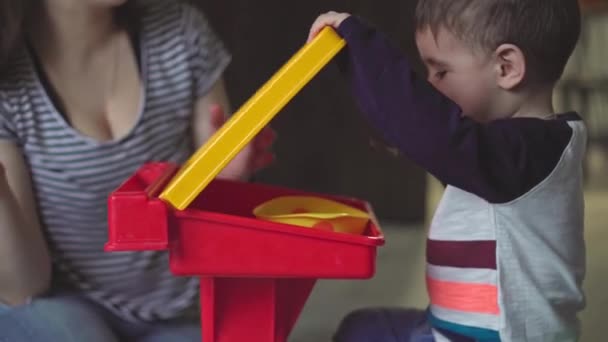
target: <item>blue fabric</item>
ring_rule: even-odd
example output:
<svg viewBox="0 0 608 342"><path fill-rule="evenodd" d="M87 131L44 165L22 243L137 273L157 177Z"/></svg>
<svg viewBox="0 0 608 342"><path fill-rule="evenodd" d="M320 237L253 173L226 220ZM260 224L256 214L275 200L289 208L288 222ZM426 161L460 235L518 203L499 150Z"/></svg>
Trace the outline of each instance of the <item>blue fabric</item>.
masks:
<svg viewBox="0 0 608 342"><path fill-rule="evenodd" d="M432 326L438 329L455 333L461 335L473 338L475 341L484 342L500 342L499 332L487 329L461 325L441 320L434 316L430 313L428 313L428 319Z"/></svg>
<svg viewBox="0 0 608 342"><path fill-rule="evenodd" d="M334 337L334 342L435 342L429 323L428 323L425 311L401 309L388 309L380 308L378 309L365 309L353 312L344 319L340 325Z"/></svg>
<svg viewBox="0 0 608 342"><path fill-rule="evenodd" d="M200 342L202 339L199 322L160 322L154 325L142 324L134 324L122 321L99 306L81 297L70 295L34 299L31 303L17 307L10 307L0 304L0 342L52 342L56 341L67 342L120 342L124 341L145 342L159 342L163 341L180 342Z"/></svg>

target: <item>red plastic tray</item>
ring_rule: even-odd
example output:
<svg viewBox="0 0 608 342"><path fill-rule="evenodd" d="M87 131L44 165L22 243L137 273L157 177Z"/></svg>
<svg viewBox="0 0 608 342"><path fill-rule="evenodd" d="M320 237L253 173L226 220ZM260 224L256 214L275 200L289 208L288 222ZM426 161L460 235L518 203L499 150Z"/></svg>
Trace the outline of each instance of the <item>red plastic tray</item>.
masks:
<svg viewBox="0 0 608 342"><path fill-rule="evenodd" d="M106 251L120 251L169 250L171 271L176 275L201 277L201 302L204 342L234 342L238 341L285 342L317 278L371 278L375 271L376 248L384 243L383 235L376 222L372 219L363 235L353 235L293 226L256 219L252 213L256 206L275 197L286 195L312 195L301 191L265 185L219 180L212 181L187 210L179 211L171 208L157 196L179 168L175 165L164 163L151 163L143 166L109 197L109 240L106 246ZM373 214L369 205L363 201L319 194L311 194L345 203Z"/></svg>

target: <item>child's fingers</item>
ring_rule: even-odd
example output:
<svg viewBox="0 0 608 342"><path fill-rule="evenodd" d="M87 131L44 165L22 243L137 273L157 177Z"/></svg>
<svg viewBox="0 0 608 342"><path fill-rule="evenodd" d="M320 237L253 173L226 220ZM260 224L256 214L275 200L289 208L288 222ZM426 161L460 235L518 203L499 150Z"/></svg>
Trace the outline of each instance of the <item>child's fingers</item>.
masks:
<svg viewBox="0 0 608 342"><path fill-rule="evenodd" d="M315 21L312 26L313 32L317 33L326 26L333 26L334 21L333 19L336 13L334 12L329 12L319 16Z"/></svg>
<svg viewBox="0 0 608 342"><path fill-rule="evenodd" d="M307 39L307 43L313 40L318 34L322 27L320 29L318 26L314 26L312 27L311 28Z"/></svg>
<svg viewBox="0 0 608 342"><path fill-rule="evenodd" d="M317 18L313 23L310 28L308 37L307 42L309 42L317 35L319 30L320 30L319 27L321 25L321 21L320 21L323 16L322 14L321 16L317 17Z"/></svg>
<svg viewBox="0 0 608 342"><path fill-rule="evenodd" d="M310 41L326 26L331 26L337 29L337 16L340 15L336 12L331 11L321 15L317 18L311 27L309 34L308 41Z"/></svg>

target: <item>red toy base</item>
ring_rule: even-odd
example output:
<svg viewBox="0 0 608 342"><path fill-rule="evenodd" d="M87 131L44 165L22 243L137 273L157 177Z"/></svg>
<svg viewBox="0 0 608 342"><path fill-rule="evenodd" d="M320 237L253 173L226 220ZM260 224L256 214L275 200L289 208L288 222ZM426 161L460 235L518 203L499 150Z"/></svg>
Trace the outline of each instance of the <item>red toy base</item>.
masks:
<svg viewBox="0 0 608 342"><path fill-rule="evenodd" d="M176 166L164 163L153 163L145 165L112 194L109 200L109 241L106 245L106 251L169 250L171 271L177 275L201 277L201 315L204 342L285 342L318 278L371 278L375 271L376 248L384 243L383 236L375 221L370 222L365 234L360 236L299 227L259 220L252 215L253 207L278 196L311 194L300 191L264 185L217 180L210 184L187 210L179 211L170 208L157 197L177 170ZM369 212L373 216L369 204L357 200L317 194L312 195L331 199Z"/></svg>

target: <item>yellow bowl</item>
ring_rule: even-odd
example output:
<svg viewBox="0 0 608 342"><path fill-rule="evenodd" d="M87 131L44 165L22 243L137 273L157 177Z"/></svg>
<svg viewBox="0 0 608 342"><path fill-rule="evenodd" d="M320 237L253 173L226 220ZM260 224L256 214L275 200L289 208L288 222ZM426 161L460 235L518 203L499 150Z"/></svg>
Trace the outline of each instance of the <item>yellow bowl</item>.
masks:
<svg viewBox="0 0 608 342"><path fill-rule="evenodd" d="M306 196L282 196L263 203L254 209L254 215L258 218L275 222L311 228L361 235L365 230L371 217L365 212L338 202L316 197Z"/></svg>

